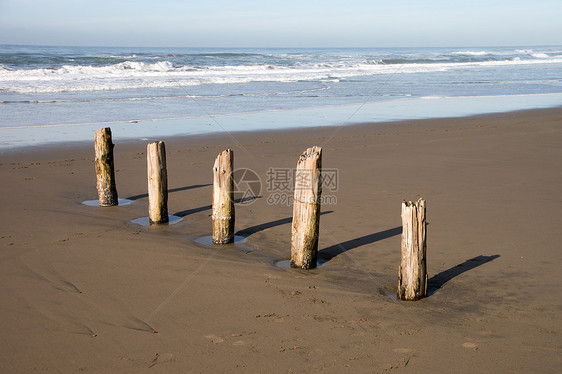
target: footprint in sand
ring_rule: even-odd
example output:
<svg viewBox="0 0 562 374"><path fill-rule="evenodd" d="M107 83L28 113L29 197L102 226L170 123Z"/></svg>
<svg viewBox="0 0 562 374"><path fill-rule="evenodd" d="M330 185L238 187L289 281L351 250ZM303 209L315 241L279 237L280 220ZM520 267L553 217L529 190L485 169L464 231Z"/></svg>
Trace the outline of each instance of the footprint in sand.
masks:
<svg viewBox="0 0 562 374"><path fill-rule="evenodd" d="M212 343L217 344L223 343L225 341L224 338L221 337L216 335L210 334L211 335L206 335L205 338L209 339Z"/></svg>
<svg viewBox="0 0 562 374"><path fill-rule="evenodd" d="M150 363L148 367L151 368L160 363L160 364L165 363L176 361L176 358L170 353L164 353L162 354L156 353L154 358Z"/></svg>

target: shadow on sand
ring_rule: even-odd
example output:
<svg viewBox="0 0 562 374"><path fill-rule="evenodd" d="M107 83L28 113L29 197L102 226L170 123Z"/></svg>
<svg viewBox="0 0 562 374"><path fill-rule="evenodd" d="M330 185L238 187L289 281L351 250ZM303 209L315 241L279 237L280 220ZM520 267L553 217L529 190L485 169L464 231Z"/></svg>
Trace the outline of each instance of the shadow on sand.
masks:
<svg viewBox="0 0 562 374"><path fill-rule="evenodd" d="M402 226L390 229L358 238L339 243L323 249L318 252L318 257L319 261L326 262L339 255L352 249L379 241L398 235L402 234Z"/></svg>
<svg viewBox="0 0 562 374"><path fill-rule="evenodd" d="M501 255L493 255L489 256L479 255L453 267L437 274L430 278L428 282L428 296L430 296L438 290L443 287L444 284L463 273L473 269L486 263L496 259Z"/></svg>
<svg viewBox="0 0 562 374"><path fill-rule="evenodd" d="M235 233L241 236L248 237L256 233L267 229L286 224L290 224L292 221L292 217L289 217L281 219L261 224L249 227L239 231ZM327 211L319 213L322 215L333 213L333 211Z"/></svg>
<svg viewBox="0 0 562 374"><path fill-rule="evenodd" d="M186 210L175 213L174 212L174 216L182 217L182 218L188 215L197 213L203 211L212 209L212 205L207 205L205 206L199 207ZM234 203L238 204L243 203L248 203L259 198L261 198L261 196L254 196L250 197L247 197L234 200ZM238 233L236 233L236 235L241 235Z"/></svg>
<svg viewBox="0 0 562 374"><path fill-rule="evenodd" d="M182 187L171 189L168 190L168 193L172 193L177 192L203 187L212 186L212 184L197 184L199 185L194 185L190 186ZM136 200L148 197L148 193L144 193L146 194L140 194L125 198L128 200Z"/></svg>

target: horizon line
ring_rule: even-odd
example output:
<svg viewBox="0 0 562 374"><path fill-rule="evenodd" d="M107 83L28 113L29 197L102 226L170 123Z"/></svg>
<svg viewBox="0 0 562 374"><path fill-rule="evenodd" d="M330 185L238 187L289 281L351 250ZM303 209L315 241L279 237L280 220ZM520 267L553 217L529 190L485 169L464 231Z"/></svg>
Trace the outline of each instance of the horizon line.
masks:
<svg viewBox="0 0 562 374"><path fill-rule="evenodd" d="M431 45L407 46L403 45L391 46L268 46L186 46L170 45L166 46L144 45L95 45L85 44L81 45L77 44L34 44L8 43L0 42L0 45L9 46L44 47L71 47L94 48L188 48L197 49L201 48L232 49L375 49L398 48L405 48L409 49L418 48L497 48L520 47L562 47L562 44L515 44L495 45L491 44L483 45L470 44L466 45Z"/></svg>

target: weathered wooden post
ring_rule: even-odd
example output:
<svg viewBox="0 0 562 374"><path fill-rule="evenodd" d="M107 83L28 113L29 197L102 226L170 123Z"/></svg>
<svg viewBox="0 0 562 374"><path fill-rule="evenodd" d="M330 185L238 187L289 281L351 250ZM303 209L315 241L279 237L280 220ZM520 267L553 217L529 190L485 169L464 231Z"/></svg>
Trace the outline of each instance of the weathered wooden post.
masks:
<svg viewBox="0 0 562 374"><path fill-rule="evenodd" d="M307 269L316 268L317 262L320 210L320 201L322 190L321 172L322 152L322 148L316 146L306 150L299 158L295 174L295 187L293 209L291 250L291 267L298 268Z"/></svg>
<svg viewBox="0 0 562 374"><path fill-rule="evenodd" d="M232 149L227 149L219 154L216 159L213 168L213 189L212 220L213 232L212 239L214 244L225 244L234 242L235 210L233 196L233 162L234 157Z"/></svg>
<svg viewBox="0 0 562 374"><path fill-rule="evenodd" d="M165 145L163 141L158 141L147 144L147 164L148 186L149 214L149 220L150 224L166 223L169 221L167 204L168 196L166 158Z"/></svg>
<svg viewBox="0 0 562 374"><path fill-rule="evenodd" d="M401 241L401 263L399 271L398 286L397 297L402 300L418 300L427 296L428 278L426 263L426 201L420 198L417 202L403 201L401 213L403 227Z"/></svg>
<svg viewBox="0 0 562 374"><path fill-rule="evenodd" d="M95 134L95 167L99 202L99 206L105 207L118 205L118 195L116 189L113 150L114 146L112 142L111 128L100 128Z"/></svg>

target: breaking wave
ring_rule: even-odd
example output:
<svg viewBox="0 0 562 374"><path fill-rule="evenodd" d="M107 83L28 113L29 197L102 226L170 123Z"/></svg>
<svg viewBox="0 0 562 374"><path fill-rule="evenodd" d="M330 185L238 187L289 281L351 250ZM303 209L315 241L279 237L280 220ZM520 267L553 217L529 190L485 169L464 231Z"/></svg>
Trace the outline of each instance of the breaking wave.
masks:
<svg viewBox="0 0 562 374"><path fill-rule="evenodd" d="M546 53L529 50L521 50L518 54L529 56L525 58L512 55L492 58L490 53L485 51L456 51L444 56L411 56L396 58L385 56L378 58L371 56L352 56L348 58L334 58L323 61L316 59L303 57L263 63L261 54L259 59L248 54L242 56L249 60L238 64L194 65L178 64L168 60L152 62L128 60L116 63L98 66L94 65L74 65L68 64L60 66L25 69L0 64L0 92L21 93L47 93L148 88L166 88L195 86L207 84L234 84L256 82L285 82L338 80L360 76L384 74L405 74L434 72L458 69L474 69L491 66L495 67L522 64L539 64L562 63L561 55L550 56ZM224 54L209 54L205 56L218 56L225 59ZM232 62L228 56L225 62Z"/></svg>

